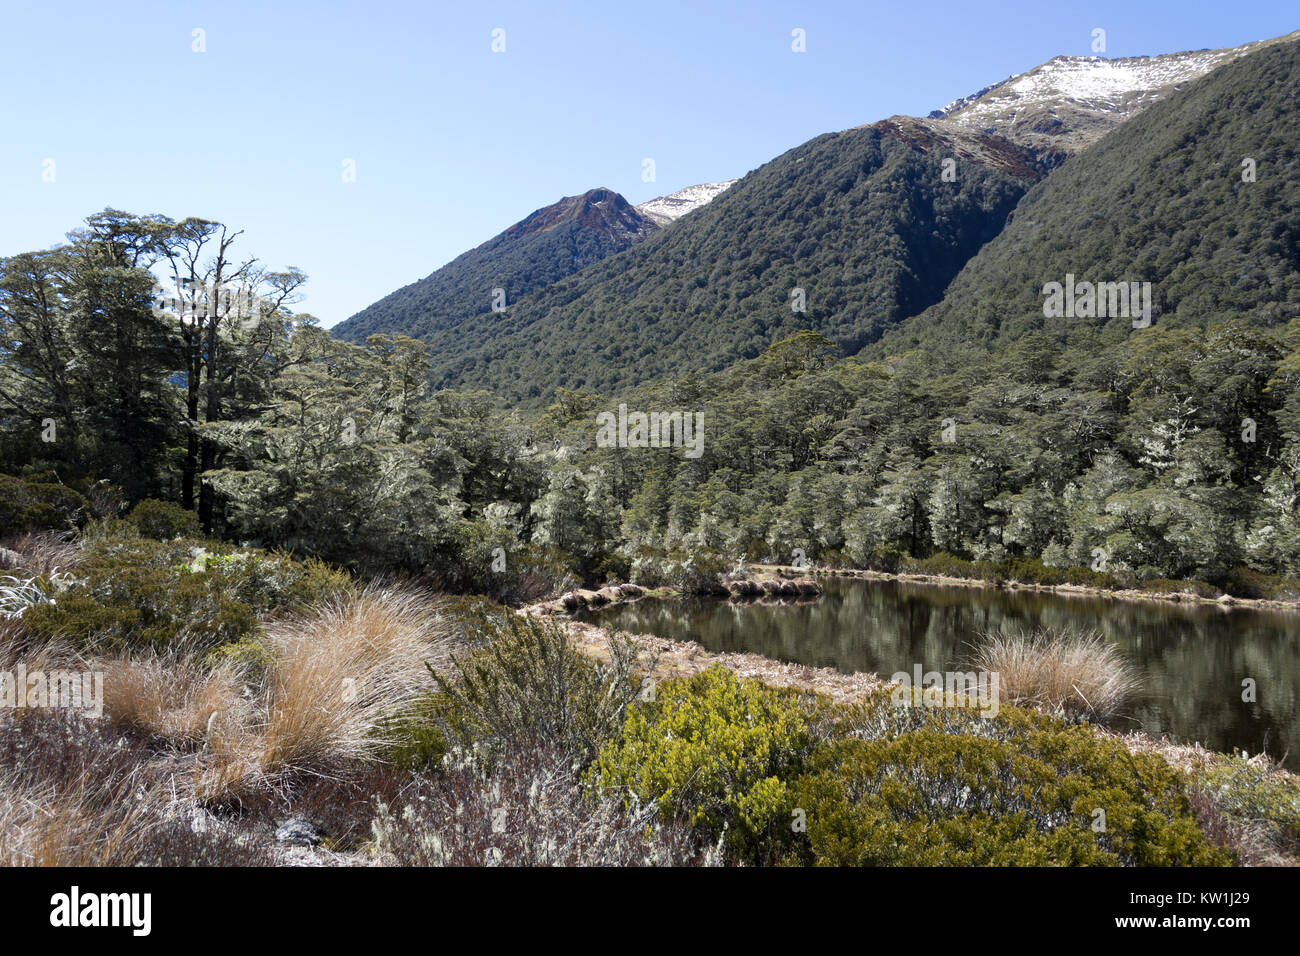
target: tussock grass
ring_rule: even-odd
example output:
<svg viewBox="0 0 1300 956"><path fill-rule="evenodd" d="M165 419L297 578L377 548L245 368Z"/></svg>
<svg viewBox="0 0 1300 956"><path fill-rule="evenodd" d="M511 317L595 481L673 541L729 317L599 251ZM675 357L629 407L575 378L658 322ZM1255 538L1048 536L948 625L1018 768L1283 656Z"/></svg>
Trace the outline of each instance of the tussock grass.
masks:
<svg viewBox="0 0 1300 956"><path fill-rule="evenodd" d="M1004 703L1031 707L1066 718L1104 721L1114 716L1125 701L1141 685L1132 665L1097 633L1045 628L1028 633L987 635L977 654L978 667L999 674L999 691Z"/></svg>
<svg viewBox="0 0 1300 956"><path fill-rule="evenodd" d="M167 768L146 745L122 737L108 726L88 722L71 715L47 712L28 712L21 715L0 715L0 866L120 866L253 865L275 862L271 853L240 839L226 828L195 826L190 807L177 800L168 783Z"/></svg>
<svg viewBox="0 0 1300 956"><path fill-rule="evenodd" d="M333 602L300 617L272 624L265 635L272 659L262 689L266 711L260 735L258 767L263 774L298 769L321 769L343 762L368 759L382 745L375 732L387 720L406 709L428 691L428 667L441 668L449 661L453 634L429 596L407 589L374 585L352 599Z"/></svg>
<svg viewBox="0 0 1300 956"><path fill-rule="evenodd" d="M226 659L208 665L190 647L179 646L141 656L123 656L107 659L96 665L104 674L104 714L115 724L183 746L199 745L217 735L225 736L250 723L253 715L253 701L244 694L245 685L237 664Z"/></svg>
<svg viewBox="0 0 1300 956"><path fill-rule="evenodd" d="M0 569L17 570L34 577L46 577L73 569L80 559L82 549L74 533L62 533L48 531L26 533L9 538L0 543Z"/></svg>

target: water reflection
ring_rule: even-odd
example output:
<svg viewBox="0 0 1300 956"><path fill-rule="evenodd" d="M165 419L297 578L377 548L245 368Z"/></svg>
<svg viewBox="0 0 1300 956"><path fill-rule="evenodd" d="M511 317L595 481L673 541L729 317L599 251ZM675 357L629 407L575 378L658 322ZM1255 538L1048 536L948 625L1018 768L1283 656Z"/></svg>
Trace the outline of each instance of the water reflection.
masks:
<svg viewBox="0 0 1300 956"><path fill-rule="evenodd" d="M920 662L927 671L968 667L980 634L993 631L1011 632L1042 626L1095 630L1120 647L1139 668L1144 686L1113 724L1120 729L1139 728L1185 741L1198 740L1213 750L1266 751L1300 770L1299 670L1300 614L1154 602L1132 602L1052 593L922 585L888 581L823 579L827 591L817 602L740 604L710 599L648 600L583 613L583 618L608 627L698 642L711 651L747 651L786 661L887 675ZM1242 680L1256 681L1256 703L1242 702Z"/></svg>

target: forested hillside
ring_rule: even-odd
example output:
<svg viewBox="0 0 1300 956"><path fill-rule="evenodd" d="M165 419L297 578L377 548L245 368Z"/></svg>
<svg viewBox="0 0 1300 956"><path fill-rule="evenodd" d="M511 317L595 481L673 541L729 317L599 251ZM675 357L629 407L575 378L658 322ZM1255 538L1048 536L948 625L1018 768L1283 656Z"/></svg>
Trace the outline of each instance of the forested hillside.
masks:
<svg viewBox="0 0 1300 956"><path fill-rule="evenodd" d="M1033 154L995 138L964 134L961 143L947 143L931 129L924 138L888 122L818 137L750 173L703 209L631 249L513 303L506 312L477 316L427 337L437 385L484 384L512 397L546 396L557 386L612 389L692 369L713 370L758 354L772 342L801 329L815 329L850 353L877 339L887 329L934 303L965 260L997 233L1022 193L1041 174ZM954 182L944 181L942 159L961 155ZM795 311L797 289L802 291L803 311Z"/></svg>
<svg viewBox="0 0 1300 956"><path fill-rule="evenodd" d="M360 344L369 334L380 333L428 337L441 330L455 327L463 319L509 305L519 298L631 246L659 229L658 222L631 206L619 193L600 187L578 196L567 197L539 210L492 239L462 255L425 278L395 291L333 328L334 336ZM499 302L493 298L496 289L502 290Z"/></svg>
<svg viewBox="0 0 1300 956"><path fill-rule="evenodd" d="M1151 282L1155 323L1166 328L1192 328L1233 317L1266 328L1300 316L1300 43L1294 41L1265 49L1219 70L1138 116L1056 171L1025 196L1004 231L976 255L954 281L941 302L878 345L873 355L916 346L949 349L971 342L991 349L1039 329L1062 341L1091 340L1100 330L1129 343L1127 319L1045 319L1043 285L1074 273L1079 280Z"/></svg>
<svg viewBox="0 0 1300 956"><path fill-rule="evenodd" d="M586 580L689 574L745 557L893 567L946 552L1034 577L1081 567L1129 581L1195 577L1248 593L1273 588L1262 574L1300 574L1300 311L1297 307L1296 43L1239 60L1149 111L1057 170L1029 196L1008 227L953 283L948 299L858 357L845 355L925 303L1025 186L1024 179L963 162L957 184L942 182L937 156L872 127L817 139L764 167L671 229L497 316L502 360L481 367L507 385L563 352L568 380L609 386L544 390L542 378L527 384L544 408L514 411L510 391L438 390L450 358L408 337L373 337L364 348L332 338L290 307L302 276L236 260L221 224L99 213L62 246L0 263L0 404L7 489L0 530L71 520L154 496L196 509L204 530L369 569L402 568L503 596L542 592L571 572ZM1128 319L1044 319L1042 286L1067 274L1153 283L1159 307L1150 328ZM237 320L207 311L194 323L155 308L149 266L210 283L212 264L261 292L259 313ZM619 406L703 415L700 452L601 446L596 415ZM693 372L731 352L759 353L718 373ZM793 313L784 299L790 287L806 288L808 313ZM525 318L542 312L568 324L532 327ZM1242 157L1256 160L1256 181L1242 182ZM821 322L840 342L799 326ZM615 389L640 375L657 382Z"/></svg>

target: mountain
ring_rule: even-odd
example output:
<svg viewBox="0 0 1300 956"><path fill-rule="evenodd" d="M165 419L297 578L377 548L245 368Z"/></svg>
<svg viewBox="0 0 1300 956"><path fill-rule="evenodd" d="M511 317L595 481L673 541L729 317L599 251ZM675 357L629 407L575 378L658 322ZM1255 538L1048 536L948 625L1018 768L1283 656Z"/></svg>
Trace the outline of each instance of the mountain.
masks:
<svg viewBox="0 0 1300 956"><path fill-rule="evenodd" d="M999 138L933 122L900 118L819 137L752 171L706 205L634 247L514 302L506 312L473 317L428 337L436 385L485 384L517 397L547 395L558 385L608 390L691 369L716 369L760 353L770 342L801 329L817 329L850 353L877 339L885 330L934 303L965 261L999 232L1019 197L1046 172L1030 151ZM944 180L943 160L958 157L956 182Z"/></svg>
<svg viewBox="0 0 1300 956"><path fill-rule="evenodd" d="M1143 110L1218 67L1272 45L1300 38L1299 31L1284 37L1255 42L1232 48L1173 53L1164 55L1121 58L1059 56L1027 72L1009 78L931 113L928 118L946 121L971 130L1000 135L1016 143L1059 160L1079 152Z"/></svg>
<svg viewBox="0 0 1300 956"><path fill-rule="evenodd" d="M974 256L952 283L941 302L908 322L871 351L881 355L917 347L948 355L964 342L995 350L1033 332L1044 331L1066 339L1104 327L1121 348L1130 342L1131 323L1125 318L1045 318L1043 285L1074 275L1079 282L1150 282L1155 326L1196 328L1233 318L1262 327L1300 318L1300 40L1290 39L1238 59L1149 108L1058 169L1025 196L1001 234ZM1254 181L1244 181L1246 159L1254 162Z"/></svg>
<svg viewBox="0 0 1300 956"><path fill-rule="evenodd" d="M686 214L709 203L739 180L733 179L724 182L700 184L688 187L677 192L656 198L636 206L637 211L650 218L661 226L665 226Z"/></svg>
<svg viewBox="0 0 1300 956"><path fill-rule="evenodd" d="M1193 263L1203 254L1176 216L1198 222L1202 213L1170 198L1205 184L1188 184L1170 173L1171 160L1131 134L1121 141L1132 165L1092 174L1096 151L1122 165L1108 144L1113 136L1156 109L1165 122L1209 79L1273 51L1293 49L1297 34L1234 48L1134 58L1061 57L980 91L924 118L896 116L862 127L817 137L735 181L693 187L629 210L652 224L672 226L601 256L574 257L521 283L529 264L514 246L507 311L488 312L481 289L505 284L491 251L477 261L472 309L464 308L465 287L438 293L451 304L389 310L389 300L405 297L412 286L371 307L343 330L357 337L361 318L381 313L365 330L416 333L430 345L435 385L490 386L515 399L545 396L559 385L609 391L695 370L715 370L758 354L776 340L807 328L829 337L845 355L940 337L1005 301L1033 312L1029 286L1002 287L998 267L1020 277L1030 261L1039 265L1041 216L1063 230L1051 247L1101 253L1103 241L1121 259L1137 247L1167 266L1175 249ZM1202 132L1173 122L1185 138L1174 142L1151 121L1138 128L1191 169L1204 161L1183 156ZM1017 224L1018 246L994 245L981 269L948 288L1009 221ZM1147 231L1133 236L1109 207L1129 209L1136 195L1162 213L1153 220L1144 207L1130 210ZM1223 293L1215 301L1252 304L1251 297ZM1051 186L1048 200L1021 201L1034 185L1033 197ZM1266 125L1247 140L1265 148ZM1140 257L1138 271L1160 272ZM1262 196L1279 186L1260 183Z"/></svg>
<svg viewBox="0 0 1300 956"><path fill-rule="evenodd" d="M492 311L494 289L504 289L505 305L637 243L660 229L656 220L638 211L616 192L601 187L577 196L567 197L538 210L490 240L464 254L423 279L395 291L333 328L333 335L359 343L371 334L400 332L414 337L426 337L474 315Z"/></svg>

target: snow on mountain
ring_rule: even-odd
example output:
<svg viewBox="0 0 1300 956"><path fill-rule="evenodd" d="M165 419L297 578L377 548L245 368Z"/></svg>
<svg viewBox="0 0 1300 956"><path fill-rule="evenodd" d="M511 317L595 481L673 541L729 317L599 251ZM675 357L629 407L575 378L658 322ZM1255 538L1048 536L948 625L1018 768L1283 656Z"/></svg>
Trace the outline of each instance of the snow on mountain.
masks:
<svg viewBox="0 0 1300 956"><path fill-rule="evenodd" d="M656 198L636 206L636 210L656 222L661 226L665 226L695 209L706 205L739 180L733 179L724 182L700 184L688 187L677 192Z"/></svg>
<svg viewBox="0 0 1300 956"><path fill-rule="evenodd" d="M1300 37L1300 30L1285 37L1246 44L1235 48L1110 59L1096 56L1059 56L1023 74L1013 76L930 114L930 119L942 119L980 132L998 134L1033 149L1067 155L1078 151L1156 101L1223 64L1271 44Z"/></svg>

